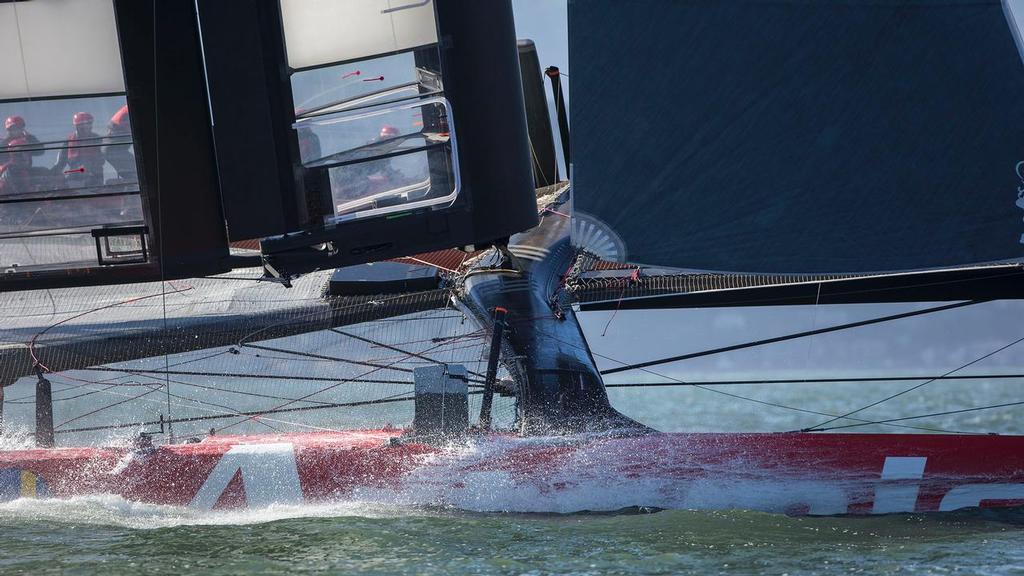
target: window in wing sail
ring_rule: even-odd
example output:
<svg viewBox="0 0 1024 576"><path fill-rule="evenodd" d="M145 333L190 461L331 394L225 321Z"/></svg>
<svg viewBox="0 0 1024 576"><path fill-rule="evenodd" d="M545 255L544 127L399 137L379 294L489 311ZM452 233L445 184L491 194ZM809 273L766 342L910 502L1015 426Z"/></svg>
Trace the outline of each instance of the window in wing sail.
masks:
<svg viewBox="0 0 1024 576"><path fill-rule="evenodd" d="M295 129L297 133L301 162L306 169L326 171L329 184L331 212L325 216L325 224L408 209L451 204L460 190L457 166L457 149L451 124L452 114L444 93L439 71L431 63L438 61L436 46L298 72L291 77L297 107Z"/></svg>
<svg viewBox="0 0 1024 576"><path fill-rule="evenodd" d="M103 258L97 251L96 230L132 229L135 239L122 238L114 241L115 253L133 253L129 259L137 263L146 232L130 121L125 94L111 0L83 0L71 3L54 0L35 0L23 3L0 5L0 36L7 50L0 50L0 67L7 71L0 80L0 118L4 123L0 138L0 273L98 266ZM104 264L120 263L123 259L109 255ZM125 241L137 247L125 251Z"/></svg>
<svg viewBox="0 0 1024 576"><path fill-rule="evenodd" d="M458 191L458 177L455 161L455 143L448 130L449 109L443 97L433 97L341 112L297 123L304 167L326 169L329 176L333 213L326 218L328 222L380 214L393 210L452 203ZM302 145L313 138L317 145Z"/></svg>

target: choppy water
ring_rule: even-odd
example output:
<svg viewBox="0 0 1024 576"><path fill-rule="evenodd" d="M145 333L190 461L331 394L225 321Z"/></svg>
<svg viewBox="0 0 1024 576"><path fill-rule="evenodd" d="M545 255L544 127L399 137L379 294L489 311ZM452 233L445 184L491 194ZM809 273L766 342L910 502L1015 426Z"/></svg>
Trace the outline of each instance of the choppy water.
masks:
<svg viewBox="0 0 1024 576"><path fill-rule="evenodd" d="M0 571L4 574L208 574L678 574L813 573L1020 574L1024 563L1024 533L1021 515L973 513L937 516L903 515L875 518L797 518L740 511L713 513L683 511L607 516L480 515L441 510L365 508L358 505L274 509L252 512L195 515L175 508L130 504L110 496L61 502L21 501L0 506Z"/></svg>
<svg viewBox="0 0 1024 576"><path fill-rule="evenodd" d="M480 514L453 510L358 504L275 508L258 511L204 513L178 508L138 504L107 496L58 501L20 500L0 505L0 574L294 574L317 573L352 574L736 574L897 573L920 574L1024 574L1024 511L847 518L796 518L738 510L721 512L673 511L611 515L566 515ZM942 373L1018 337L1021 306L995 302L971 316L954 314L906 325L897 331L868 330L705 359L657 369L659 373L690 380ZM877 313L852 309L833 319L827 311L814 315L760 316L761 312L687 312L644 317L621 313L602 338L608 315L585 316L584 324L596 353L626 361L702 349ZM695 388L661 388L642 391L613 390L612 401L624 411L664 430L789 430L815 423L820 417L743 401ZM866 418L888 418L958 407L1017 401L1024 397L1019 380L938 382L860 414ZM739 385L720 388L767 402L842 414L914 383ZM930 418L914 423L942 428L1009 433L1024 433L1019 407ZM1021 372L1024 350L1010 349L970 368L975 374ZM862 431L900 431L870 426ZM676 334L671 341L650 334Z"/></svg>

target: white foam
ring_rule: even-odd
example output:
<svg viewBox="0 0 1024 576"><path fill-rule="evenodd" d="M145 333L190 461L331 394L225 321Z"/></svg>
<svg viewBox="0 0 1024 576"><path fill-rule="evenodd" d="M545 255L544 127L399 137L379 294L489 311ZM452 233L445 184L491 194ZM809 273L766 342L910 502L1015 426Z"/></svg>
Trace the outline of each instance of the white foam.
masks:
<svg viewBox="0 0 1024 576"><path fill-rule="evenodd" d="M82 496L60 499L55 498L35 499L22 498L0 504L0 522L6 518L43 523L76 524L118 526L136 529L151 529L195 525L239 525L256 524L294 518L314 517L395 517L422 514L421 510L354 501L335 502L319 505L273 505L265 508L222 511L205 511L179 506L149 504L130 501L116 495Z"/></svg>
<svg viewBox="0 0 1024 576"><path fill-rule="evenodd" d="M34 435L33 431L27 427L7 425L0 437L0 452L5 451L11 451L31 449L35 448Z"/></svg>

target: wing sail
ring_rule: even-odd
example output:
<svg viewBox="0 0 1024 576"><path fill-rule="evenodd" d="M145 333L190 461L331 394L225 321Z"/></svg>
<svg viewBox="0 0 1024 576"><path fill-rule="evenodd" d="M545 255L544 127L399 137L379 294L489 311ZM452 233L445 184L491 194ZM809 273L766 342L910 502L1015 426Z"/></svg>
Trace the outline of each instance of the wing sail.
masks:
<svg viewBox="0 0 1024 576"><path fill-rule="evenodd" d="M1024 71L1012 12L998 0L956 0L944 2L855 0L840 2L704 0L694 2L597 0L569 4L574 202L584 217L601 222L621 238L628 261L653 266L764 274L840 274L916 270L1016 260L1023 256L1020 200L1024 154Z"/></svg>

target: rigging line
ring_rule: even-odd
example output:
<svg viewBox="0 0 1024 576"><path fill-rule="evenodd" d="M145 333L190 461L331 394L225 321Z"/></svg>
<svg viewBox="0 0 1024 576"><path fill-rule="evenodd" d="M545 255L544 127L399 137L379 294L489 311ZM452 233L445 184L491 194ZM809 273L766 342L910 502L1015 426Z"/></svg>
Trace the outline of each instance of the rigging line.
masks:
<svg viewBox="0 0 1024 576"><path fill-rule="evenodd" d="M270 409L259 412L256 414L265 413L271 413L279 411L296 402L306 400L311 397L326 392L339 386L345 383L345 381L341 381L314 392L308 394L299 398ZM363 378L373 373L383 369L394 369L385 365L386 366L377 367L356 376L354 378ZM218 431L235 426L244 422L252 418L251 414L249 417L240 421L220 427ZM440 346L440 345L423 350L428 352ZM393 363L397 363L402 360Z"/></svg>
<svg viewBox="0 0 1024 576"><path fill-rule="evenodd" d="M280 409L272 413L282 413L317 410L331 408L357 407L367 405L383 404L414 400L414 395L404 397L387 397L378 399L345 403L338 403L325 406L306 406ZM241 416L254 417L261 417L268 412L250 411L231 414L217 414L180 418L175 419L174 423L182 423L230 418ZM106 430L159 425L162 421L156 421L125 423L91 427L61 430L55 432L64 433ZM262 418L271 422L288 424L313 429L328 431L336 431L332 429L269 418ZM240 423L239 422L217 429L218 431ZM167 419L162 422L167 423Z"/></svg>
<svg viewBox="0 0 1024 576"><path fill-rule="evenodd" d="M405 354L406 358L413 357L421 359L437 365L447 366L448 363L414 352L409 351L381 342L344 331L339 329L332 328L328 331L366 343L384 348L401 354ZM483 379L484 375L473 371L468 371L468 373Z"/></svg>
<svg viewBox="0 0 1024 576"><path fill-rule="evenodd" d="M457 340L448 340L442 343L450 347L436 352L440 353L449 353L453 356L458 352L476 348L483 346L482 341L461 342ZM379 357L375 360L382 360L394 357ZM397 342L393 345L405 345ZM423 341L431 341L429 338ZM479 339L476 335L474 339ZM422 341L415 343L423 343ZM453 344L461 344L459 345L451 345Z"/></svg>
<svg viewBox="0 0 1024 576"><path fill-rule="evenodd" d="M89 415L97 413L115 406L129 402L136 399L140 399L144 401L160 403L160 400L152 401L142 398L149 394L160 390L162 386L158 384L156 387L145 393L133 397L110 390L113 386L108 386L95 392L109 394L124 397L124 400L107 405L83 415L62 423L57 426L62 426L68 423ZM105 385L103 381L93 381L76 378L63 374L58 375L62 378L85 383L77 386L97 385L101 386ZM211 409L175 403L175 405L185 408L191 408L213 412ZM279 422L302 426L302 424L283 421ZM151 386L149 385L140 383L136 386ZM194 402L202 402L194 399L187 399ZM171 395L177 398L183 398L178 395ZM152 379L156 382L160 382L158 379ZM230 409L229 407L218 406L223 408Z"/></svg>
<svg viewBox="0 0 1024 576"><path fill-rule="evenodd" d="M148 392L132 397L127 395L109 391L109 388L97 391L123 397L126 399L107 406L102 407L89 413L81 415L74 419L61 423L58 427L63 426L73 421L105 410L117 405L122 404L138 399L148 402L162 403L158 400L147 400L142 397L157 391L161 388L158 384L157 387L152 389ZM101 426L83 429L61 430L54 430L61 432L96 430L122 428L130 427L138 425L152 425L159 424L160 421L146 423L136 423L124 425L113 425ZM176 403L177 406L184 408L191 408L203 411L218 413L211 409L199 406ZM299 423L276 419L267 419L274 422L304 427L317 428ZM219 406L218 407L231 410L231 407ZM179 395L172 395L177 398L184 398ZM193 399L185 398L187 400L197 402ZM323 406L315 406L312 408L318 408Z"/></svg>
<svg viewBox="0 0 1024 576"><path fill-rule="evenodd" d="M152 388L147 392L135 396L131 396L110 390L111 386L95 391L124 398L124 400L107 405L57 425L62 426L79 419L108 409L114 406L126 403L136 399L147 402L161 404L161 400L150 400L143 398L149 394L160 390L161 386L157 383L156 387ZM102 382L94 382L86 380L77 379L79 381L102 386ZM212 412L213 410L191 405L192 408ZM150 385L140 383L139 385L149 387ZM188 408L189 406L178 404L179 406ZM70 378L65 375L59 375L63 378ZM154 381L159 383L159 380Z"/></svg>
<svg viewBox="0 0 1024 576"><path fill-rule="evenodd" d="M60 423L54 427L55 430L68 424L96 414L117 406L136 400L140 399L152 393L160 391L161 386L156 386L147 391L101 407L90 411Z"/></svg>
<svg viewBox="0 0 1024 576"><path fill-rule="evenodd" d="M268 280L264 277L231 277L209 276L198 276L199 279L216 280L244 281L257 282L271 282L271 280Z"/></svg>
<svg viewBox="0 0 1024 576"><path fill-rule="evenodd" d="M161 374L166 373L172 375L208 377L243 378L261 380L282 380L337 382L343 378L318 377L269 374L256 374L221 372L179 371L148 370L140 369L121 369L98 367L89 367L82 370L105 372L105 371L122 372L132 375ZM356 383L389 384L414 384L412 380L349 380L349 382ZM117 378L123 378L128 376L121 376Z"/></svg>
<svg viewBox="0 0 1024 576"><path fill-rule="evenodd" d="M286 401L295 400L294 398L233 389L227 388L222 388L178 380L171 380L171 382L178 384L195 388L219 392L236 394L269 399ZM302 400L305 402L313 404L329 404L326 402L311 400ZM139 374L143 378L148 378L156 382L161 381L150 376ZM337 379L330 379L330 381L337 381Z"/></svg>
<svg viewBox="0 0 1024 576"><path fill-rule="evenodd" d="M619 296L616 307L608 319L601 334L602 338L606 335L608 329L611 323L618 313L621 306L622 300L629 285L629 281L624 279L622 283L622 289ZM639 270L638 268L637 274Z"/></svg>
<svg viewBox="0 0 1024 576"><path fill-rule="evenodd" d="M822 284L821 282L818 282L814 306L813 307L811 330L812 332L817 329L817 322ZM804 372L806 374L810 372L811 358L812 353L814 336L812 334L808 339Z"/></svg>
<svg viewBox="0 0 1024 576"><path fill-rule="evenodd" d="M916 381L929 379L940 380L975 380L998 379L1024 379L1024 374L986 374L988 375L912 376L884 377L817 378L809 379L803 378L781 379L739 380L705 381L693 382L689 381L669 382L646 382L605 384L605 388L660 387L733 385L828 383L878 382Z"/></svg>
<svg viewBox="0 0 1024 576"><path fill-rule="evenodd" d="M95 394L96 393L108 391L113 388L128 387L149 387L150 385L135 381L123 382L114 382L114 380L120 380L129 376L127 375L98 380L73 379L62 373L55 373L53 377L58 377L72 380L72 382L54 382L66 387L56 392L61 393L71 391L75 391L92 386L105 386L99 390L89 388L90 392L69 396L57 397L53 398L52 402L57 402L75 399ZM34 403L34 393L7 400L6 402L14 404L30 404Z"/></svg>
<svg viewBox="0 0 1024 576"><path fill-rule="evenodd" d="M450 319L463 319L463 315L449 315L447 316L427 316L407 318L383 318L371 321L378 324L389 323L415 322L428 321L432 321ZM444 312L448 308L443 308L441 309L421 311L426 313L437 312Z"/></svg>
<svg viewBox="0 0 1024 576"><path fill-rule="evenodd" d="M106 386L106 389L121 387L137 387L143 385L133 381L122 383L113 382L111 381L125 378L128 376L120 376L96 381L80 380L77 382L51 382L65 387L54 392L54 394L72 391L76 391L89 385L95 385ZM15 404L25 404L34 403L34 392L32 393L5 400L5 402ZM74 396L54 398L54 402L72 399L89 395L97 391L94 390L91 392ZM67 378L62 374L58 373L54 373L53 381L56 377Z"/></svg>
<svg viewBox="0 0 1024 576"><path fill-rule="evenodd" d="M809 414L835 416L830 414L757 399L727 392L698 384L689 384L682 380L644 368L639 368L642 371L664 379L672 380L681 384L690 385L699 389L737 399L777 408ZM915 426L892 424L888 426L925 430L935 432L971 433ZM565 345L583 350L583 347L562 340L550 334L538 330L539 333ZM592 355L621 364L625 363L611 357L588 350ZM858 418L846 417L846 419L858 421Z"/></svg>
<svg viewBox="0 0 1024 576"><path fill-rule="evenodd" d="M195 398L190 398L175 394L170 394L175 398L196 404L201 404L206 406L210 406L231 412L236 410L229 406L221 405L216 403L205 401ZM258 418L254 419L254 420L272 430L278 432L281 430L265 422ZM197 406L193 406L191 407L201 409Z"/></svg>
<svg viewBox="0 0 1024 576"><path fill-rule="evenodd" d="M532 162L533 165L540 174L544 181L548 181L546 175L544 168L541 164L535 150L534 145L531 138L528 135L527 139L529 144Z"/></svg>
<svg viewBox="0 0 1024 576"><path fill-rule="evenodd" d="M27 64L20 26L20 18L18 14L18 7L16 3L12 3L12 9L14 12L14 20L16 35L22 67L22 77L24 80L27 92L31 85L28 79L29 77L27 69ZM28 95L28 101L32 101L34 98L30 92Z"/></svg>
<svg viewBox="0 0 1024 576"><path fill-rule="evenodd" d="M449 343L458 343L458 340L465 340L475 338L483 339L483 330L477 330L473 332L461 335L425 338L414 340L403 341L395 343L395 345L400 346L414 344L429 343L438 343L444 341L449 341Z"/></svg>
<svg viewBox="0 0 1024 576"><path fill-rule="evenodd" d="M219 432L244 423L250 420L261 418L268 414L274 414L313 410L318 409L362 406L414 400L416 396L410 396L408 392L403 392L372 400L316 406L305 406L286 408L287 404L267 410L258 410L227 415L227 417L245 416L242 420L219 427L215 430ZM206 420L218 418L216 415L206 417L194 417L198 420Z"/></svg>
<svg viewBox="0 0 1024 576"><path fill-rule="evenodd" d="M428 342L436 344L442 344L446 347L451 347L444 351L449 352L481 346L482 337L475 334L471 335L472 336L447 339L424 339L413 342L404 342L392 344L392 346L403 346L407 344L422 344ZM382 360L388 357L378 357L377 360Z"/></svg>
<svg viewBox="0 0 1024 576"><path fill-rule="evenodd" d="M950 415L978 411L994 409L1024 405L1024 401L1017 401L1006 403L961 409L911 416L872 421L866 421L858 423L824 428L816 431L835 430L877 424L884 424L931 417Z"/></svg>
<svg viewBox="0 0 1024 576"><path fill-rule="evenodd" d="M112 388L123 386L129 386L133 387L146 386L141 384L136 383L123 385L119 384L112 384L107 386L101 390L93 390L83 393L70 396L55 398L52 399L52 403L55 403L84 397L103 392ZM4 401L7 404L35 404L34 396L26 395L18 398ZM87 385L78 385L84 387ZM64 390L71 390L68 388Z"/></svg>
<svg viewBox="0 0 1024 576"><path fill-rule="evenodd" d="M72 379L76 384L59 383L69 387L59 392L61 392L75 388L81 388L88 385L102 385L109 384L108 389L114 387L129 387L143 385L139 383L118 383L113 381L124 379L136 373L147 372L142 370L132 371L125 369L86 367L74 370L91 371L124 372L128 374L97 380ZM209 359L230 352L226 350L197 358L182 361L169 365L173 367ZM13 403L29 403L20 401L34 398L34 393L9 400L7 401ZM54 401L68 400L92 394L99 391L94 391L76 396L55 398ZM53 372L51 373L60 377L71 379L65 374L68 370Z"/></svg>
<svg viewBox="0 0 1024 576"><path fill-rule="evenodd" d="M387 365L364 361L346 359L342 358L316 354L314 353L297 351L266 346L254 344L241 344L241 346L275 352L290 354L322 360L326 360L365 366L372 367L379 369L385 369L408 373L413 373L412 369L400 367L393 367L393 365Z"/></svg>
<svg viewBox="0 0 1024 576"><path fill-rule="evenodd" d="M821 334L839 331L927 314L988 302L990 300L971 300L960 302L870 319L851 323L836 325L809 331L794 333L766 339L751 341L733 345L633 364L622 363L624 366L599 371L603 375L616 373L705 356L727 352Z"/></svg>
<svg viewBox="0 0 1024 576"><path fill-rule="evenodd" d="M401 257L400 259L410 260L427 266L432 267L445 272L455 274L458 272L456 271L437 264L433 263L411 256Z"/></svg>
<svg viewBox="0 0 1024 576"><path fill-rule="evenodd" d="M283 380L329 382L337 382L344 379L335 377L294 376L290 375L213 372L183 371L173 371L133 369L120 369L97 367L82 368L82 370L103 372L108 371L123 372L129 375L164 374L188 376L211 377L242 378L258 380ZM415 381L407 380L365 379L357 380L348 378L347 383L384 384L399 384L412 385ZM469 379L470 387L476 387L471 383L480 383L480 380ZM125 384L114 384L114 386L122 386ZM124 378L128 376L120 376L116 378Z"/></svg>
<svg viewBox="0 0 1024 576"><path fill-rule="evenodd" d="M894 394L831 419L806 429L803 431L814 431L839 419L844 418L916 390L937 380L939 378L933 378ZM943 374L942 378L990 357L1019 343L1024 341L1023 336L984 355L959 366Z"/></svg>
<svg viewBox="0 0 1024 576"><path fill-rule="evenodd" d="M66 421L59 424L61 426L109 408L135 400L153 392L157 392L162 386L158 383L156 388L152 389L148 392L120 402L97 409ZM233 408L212 402L208 402L197 398L187 398L173 393L168 396L181 400L195 404L200 404L217 408L224 410L234 410ZM268 424L263 424L275 431L279 429ZM101 388L100 390L92 390L96 393L106 392ZM178 404L179 407L189 407L186 405ZM155 382L161 382L155 378L152 378ZM196 406L190 406L194 408L203 409ZM187 385L187 382L177 382Z"/></svg>
<svg viewBox="0 0 1024 576"><path fill-rule="evenodd" d="M154 130L158 137L154 139L154 164L157 213L156 224L156 232L159 237L158 247L160 276L163 331L166 335L168 326L166 289L167 283L165 267L164 246L162 235L164 228L164 212L162 208L163 191L161 179L160 144L159 132L160 128L159 110L158 57L158 18L157 1L153 0L151 5L153 18L152 33L153 63L153 113ZM165 384L166 396L166 407L168 419L172 418L170 383L169 376ZM174 443L173 425L168 422L169 442ZM169 355L165 350L164 357L165 370L169 370Z"/></svg>
<svg viewBox="0 0 1024 576"><path fill-rule="evenodd" d="M441 348L455 344L464 344L464 345L452 347L449 352L449 360L454 363L456 347L460 348L470 347L481 344L482 338L480 342L473 342L474 338L479 338L474 333L478 331L484 336L487 332L480 327L476 330L471 330L465 333L461 339L454 339L440 340L436 343L440 344ZM449 296L444 304L444 309L445 313L451 310L453 305L458 297L456 293L455 286L449 287ZM469 252L462 252L462 261L459 265L459 270L465 270L466 260L469 256ZM462 318L454 329L458 330L466 326L466 316L461 314ZM440 337L442 327L442 323L437 323L437 337ZM486 382L477 379L476 382L482 383ZM479 374L479 372L474 372L474 374Z"/></svg>
<svg viewBox="0 0 1024 576"><path fill-rule="evenodd" d="M200 357L187 360L184 360L171 364L170 367L175 367L191 363L198 362L206 360L217 357L222 355L231 353L231 348L224 350ZM85 369L91 369L90 367Z"/></svg>

